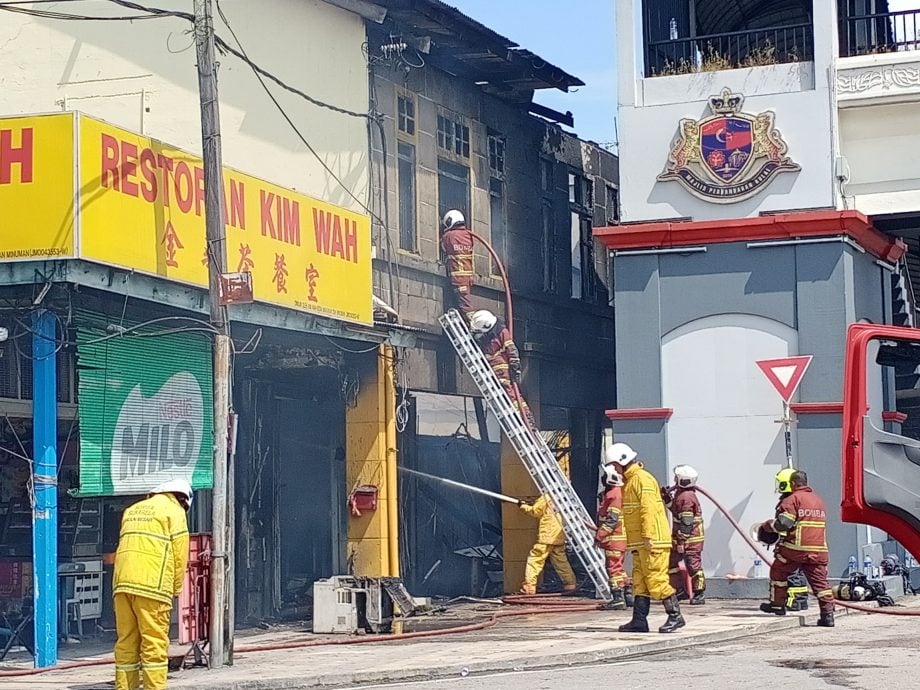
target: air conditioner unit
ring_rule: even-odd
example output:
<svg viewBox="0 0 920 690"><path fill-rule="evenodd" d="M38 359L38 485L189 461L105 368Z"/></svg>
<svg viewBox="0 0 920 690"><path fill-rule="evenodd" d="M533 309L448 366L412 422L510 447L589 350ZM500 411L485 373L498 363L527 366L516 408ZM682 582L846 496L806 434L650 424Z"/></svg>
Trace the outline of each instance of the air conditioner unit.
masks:
<svg viewBox="0 0 920 690"><path fill-rule="evenodd" d="M373 578L342 576L335 576L329 579L316 581L313 586L313 632L324 634L387 633L391 631L394 612L394 601L403 616L413 615L417 606L398 578Z"/></svg>
<svg viewBox="0 0 920 690"><path fill-rule="evenodd" d="M328 579L316 581L313 586L313 632L319 634L356 634L359 629L359 599L363 600L364 592L357 584L355 578L346 576L336 576Z"/></svg>

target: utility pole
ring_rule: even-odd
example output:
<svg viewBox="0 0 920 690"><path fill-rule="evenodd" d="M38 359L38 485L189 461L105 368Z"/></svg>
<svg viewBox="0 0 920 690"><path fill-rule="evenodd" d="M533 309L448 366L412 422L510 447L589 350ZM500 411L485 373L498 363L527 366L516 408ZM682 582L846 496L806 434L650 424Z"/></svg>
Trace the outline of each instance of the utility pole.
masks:
<svg viewBox="0 0 920 690"><path fill-rule="evenodd" d="M232 542L228 530L228 481L228 424L230 405L230 342L224 307L220 303L220 275L224 272L226 249L223 202L222 162L212 6L211 0L194 0L195 30L201 118L205 197L205 214L209 279L210 321L217 331L214 341L213 360L213 452L212 549L209 646L210 667L219 667L228 662L228 648L232 645L233 631L226 628L228 612L233 600L233 580L228 577Z"/></svg>

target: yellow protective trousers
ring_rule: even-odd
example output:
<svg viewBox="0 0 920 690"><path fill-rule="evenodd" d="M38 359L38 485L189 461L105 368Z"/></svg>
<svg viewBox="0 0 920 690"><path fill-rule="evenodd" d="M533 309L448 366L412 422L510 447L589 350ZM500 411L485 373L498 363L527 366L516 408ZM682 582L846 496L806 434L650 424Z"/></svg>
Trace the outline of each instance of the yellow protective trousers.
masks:
<svg viewBox="0 0 920 690"><path fill-rule="evenodd" d="M140 676L143 672L143 690L165 690L167 686L168 655L170 617L172 605L137 595L119 593L114 596L114 605L116 620L117 641L114 648L115 668L115 690L137 690L140 686Z"/></svg>
<svg viewBox="0 0 920 690"><path fill-rule="evenodd" d="M644 548L632 550L633 560L632 580L634 596L647 596L655 600L664 600L676 593L669 581L669 572L670 549L652 551Z"/></svg>
<svg viewBox="0 0 920 690"><path fill-rule="evenodd" d="M537 581L545 566L547 560L549 560L565 587L574 587L576 583L576 577L567 559L564 545L553 545L538 543L533 546L528 556L526 564L523 590L531 593L535 590Z"/></svg>

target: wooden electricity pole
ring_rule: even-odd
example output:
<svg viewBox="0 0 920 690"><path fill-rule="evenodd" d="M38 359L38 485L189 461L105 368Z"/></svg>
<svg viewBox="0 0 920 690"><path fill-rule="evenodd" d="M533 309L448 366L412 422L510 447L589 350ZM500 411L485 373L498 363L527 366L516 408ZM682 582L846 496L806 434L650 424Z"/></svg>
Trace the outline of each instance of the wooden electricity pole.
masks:
<svg viewBox="0 0 920 690"><path fill-rule="evenodd" d="M209 282L210 320L216 331L213 354L213 468L212 537L209 640L210 667L214 668L227 664L234 631L227 626L229 610L232 603L233 580L229 577L232 549L228 526L228 467L228 424L230 405L230 342L224 307L220 303L220 276L223 272L226 259L225 229L223 219L223 190L221 145L212 4L211 0L194 0L195 30L200 103L205 195L205 215Z"/></svg>

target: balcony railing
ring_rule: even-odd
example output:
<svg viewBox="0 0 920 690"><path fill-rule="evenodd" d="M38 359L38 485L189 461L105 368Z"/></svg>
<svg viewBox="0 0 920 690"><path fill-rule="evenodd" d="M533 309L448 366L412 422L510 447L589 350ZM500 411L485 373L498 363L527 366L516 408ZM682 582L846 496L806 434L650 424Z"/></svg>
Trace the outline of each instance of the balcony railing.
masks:
<svg viewBox="0 0 920 690"><path fill-rule="evenodd" d="M786 26L648 42L646 57L646 76L661 76L733 69L813 60L813 33L811 23Z"/></svg>
<svg viewBox="0 0 920 690"><path fill-rule="evenodd" d="M845 17L840 19L840 52L842 57L895 52L920 50L920 9Z"/></svg>

